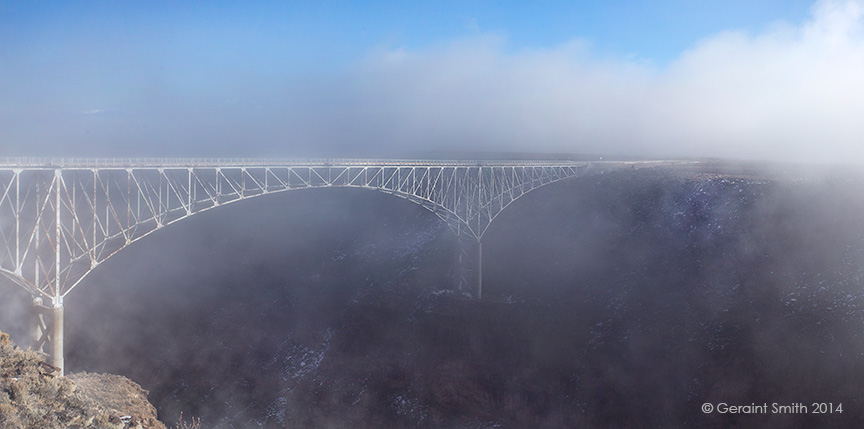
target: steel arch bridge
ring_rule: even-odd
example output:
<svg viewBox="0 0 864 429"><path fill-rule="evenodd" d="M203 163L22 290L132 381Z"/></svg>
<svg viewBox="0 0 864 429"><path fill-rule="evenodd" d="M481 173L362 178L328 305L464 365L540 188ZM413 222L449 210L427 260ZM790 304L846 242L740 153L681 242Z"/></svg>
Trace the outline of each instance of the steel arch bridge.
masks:
<svg viewBox="0 0 864 429"><path fill-rule="evenodd" d="M50 353L53 365L63 368L63 300L92 270L127 246L168 225L216 207L262 195L298 189L326 187L358 187L390 193L421 205L442 219L459 238L463 246L459 260L472 268L460 270L460 287L473 282L476 298L482 294L482 237L501 211L527 192L547 184L588 173L644 163L640 162L535 161L474 161L342 159L297 160L289 159L152 159L14 158L0 160L0 272L34 297L31 337L34 349Z"/></svg>

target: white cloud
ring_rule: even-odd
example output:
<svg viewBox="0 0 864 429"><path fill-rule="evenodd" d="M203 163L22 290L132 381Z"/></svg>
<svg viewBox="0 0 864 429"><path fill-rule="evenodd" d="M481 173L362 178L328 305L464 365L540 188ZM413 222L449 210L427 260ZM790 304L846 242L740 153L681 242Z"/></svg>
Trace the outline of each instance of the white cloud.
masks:
<svg viewBox="0 0 864 429"><path fill-rule="evenodd" d="M575 41L550 49L508 50L503 38L487 35L423 51L387 50L376 52L348 78L351 83L338 89L347 92L355 109L327 105L328 111L337 110L358 128L348 128L377 141L396 145L402 142L421 148L465 148L493 150L536 150L593 153L620 153L655 156L707 156L814 161L864 162L864 30L862 2L823 1L813 6L811 19L799 25L777 24L757 34L730 31L702 40L667 66L656 67L632 59L598 58L584 41Z"/></svg>
<svg viewBox="0 0 864 429"><path fill-rule="evenodd" d="M403 156L425 150L514 151L639 155L653 157L716 157L864 163L864 0L816 2L809 19L802 23L776 23L759 32L726 31L699 41L673 61L662 66L630 57L605 57L593 50L589 41L576 39L550 48L512 48L502 35L484 34L418 50L378 48L346 71L267 79L239 74L223 75L217 69L199 88L175 87L159 79L130 82L121 100L111 101L119 110L93 109L78 112L105 120L82 120L81 115L66 115L73 102L59 99L18 104L0 119L0 149L12 155L73 154L84 156Z"/></svg>
<svg viewBox="0 0 864 429"><path fill-rule="evenodd" d="M83 115L96 115L100 116L113 115L121 114L122 111L114 109L88 109L78 112Z"/></svg>

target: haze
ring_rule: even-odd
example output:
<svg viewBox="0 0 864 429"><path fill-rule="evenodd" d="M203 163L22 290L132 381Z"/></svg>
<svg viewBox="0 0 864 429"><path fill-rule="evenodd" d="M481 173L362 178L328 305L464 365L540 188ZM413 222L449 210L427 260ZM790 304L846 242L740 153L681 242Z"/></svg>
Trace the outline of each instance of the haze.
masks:
<svg viewBox="0 0 864 429"><path fill-rule="evenodd" d="M864 160L862 147L864 99L864 3L857 1L784 2L666 2L657 3L545 4L532 8L506 3L461 2L413 7L396 4L369 6L296 3L281 6L228 4L191 6L165 2L62 4L3 3L0 7L0 154L10 156L407 156L443 150L555 152L663 157L708 157L854 163Z"/></svg>
<svg viewBox="0 0 864 429"><path fill-rule="evenodd" d="M466 266L464 237L457 237L435 214L409 200L365 189L332 188L261 194L169 225L102 262L64 301L66 372L116 373L142 384L164 423L200 416L203 427L660 427L700 426L864 427L859 398L864 379L864 202L862 173L864 124L864 1L743 0L558 2L441 1L433 4L362 2L21 2L0 0L0 161L6 156L153 157L343 157L382 158L473 155L494 158L488 152L665 158L728 158L668 167L630 168L565 180L529 192L496 217L482 244L483 299L455 287ZM8 273L22 266L14 240L33 242L34 271L52 262L61 235L115 234L142 204L135 188L158 192L149 209L190 199L192 173L172 193L159 171L19 173L13 165L0 174L0 241ZM0 289L0 329L26 348L32 296L8 280ZM730 415L704 405L842 403L843 414ZM829 165L763 167L769 163L736 160L790 161ZM194 193L225 202L201 184ZM209 170L216 188L233 186ZM109 192L120 210L104 208Z"/></svg>

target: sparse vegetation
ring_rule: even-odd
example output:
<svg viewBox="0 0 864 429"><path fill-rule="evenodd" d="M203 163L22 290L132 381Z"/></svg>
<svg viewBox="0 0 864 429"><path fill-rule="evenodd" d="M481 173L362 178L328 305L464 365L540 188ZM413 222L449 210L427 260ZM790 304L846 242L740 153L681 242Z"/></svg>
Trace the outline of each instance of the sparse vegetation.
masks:
<svg viewBox="0 0 864 429"><path fill-rule="evenodd" d="M174 429L201 429L200 418L192 418L190 422L183 421L183 413L181 412L177 423Z"/></svg>
<svg viewBox="0 0 864 429"><path fill-rule="evenodd" d="M109 396L91 388L95 379L109 380L113 383L123 382L134 386L144 393L143 400L146 404L146 393L136 384L120 376L105 376L94 374L75 375L68 377L55 377L53 368L45 363L43 355L29 350L22 350L14 345L7 334L0 332L0 427L5 429L32 428L109 428L113 429L130 428L164 428L163 424L155 419L155 408L151 416L127 415L114 408L117 402L132 404L143 402L141 395L128 395L122 400L108 401ZM80 385L75 382L76 377L88 383Z"/></svg>
<svg viewBox="0 0 864 429"><path fill-rule="evenodd" d="M76 386L68 379L47 374L40 364L43 360L42 356L32 351L21 350L12 344L7 334L0 334L0 427L11 428L66 427L77 425L86 427L107 428L117 427L111 423L108 414L96 404L81 397L76 391Z"/></svg>

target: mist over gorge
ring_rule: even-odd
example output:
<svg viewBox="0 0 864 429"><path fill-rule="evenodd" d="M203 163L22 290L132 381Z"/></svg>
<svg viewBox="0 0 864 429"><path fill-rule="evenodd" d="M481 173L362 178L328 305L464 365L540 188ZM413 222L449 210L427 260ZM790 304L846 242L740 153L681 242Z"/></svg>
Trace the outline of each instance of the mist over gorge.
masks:
<svg viewBox="0 0 864 429"><path fill-rule="evenodd" d="M423 208L392 196L355 189L317 189L261 197L199 215L153 235L105 264L68 298L67 348L69 369L123 373L147 388L163 422L173 422L181 411L213 427L248 426L384 425L441 427L617 425L740 424L772 423L854 425L862 421L856 395L864 346L858 328L862 317L861 260L864 255L863 200L855 191L862 178L844 174L779 178L751 172L727 174L722 169L700 173L645 169L571 179L530 192L499 215L484 241L484 300L476 301L451 291L457 245L446 225ZM702 414L703 402L741 404L843 402L844 414L754 415Z"/></svg>

